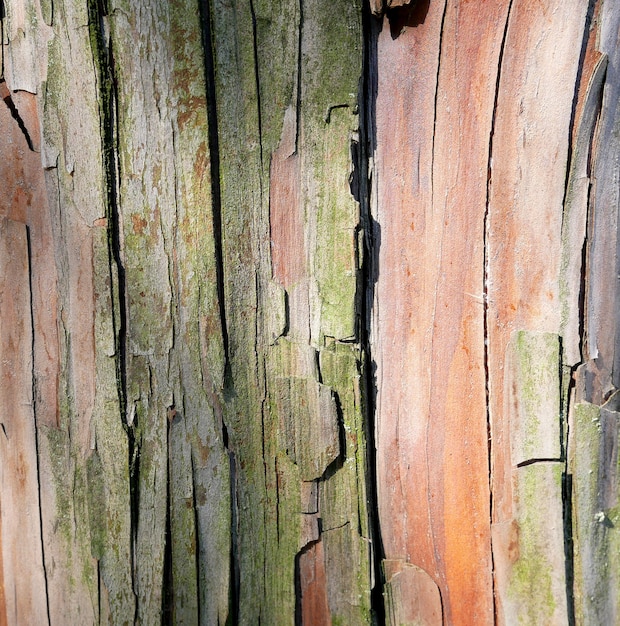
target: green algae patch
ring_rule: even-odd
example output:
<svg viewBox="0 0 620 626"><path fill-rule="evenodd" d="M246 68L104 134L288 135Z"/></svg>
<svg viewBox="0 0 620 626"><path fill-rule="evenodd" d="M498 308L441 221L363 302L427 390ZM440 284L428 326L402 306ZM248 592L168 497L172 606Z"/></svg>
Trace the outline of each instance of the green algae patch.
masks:
<svg viewBox="0 0 620 626"><path fill-rule="evenodd" d="M506 615L516 615L517 623L525 625L561 623L566 613L566 583L564 559L564 534L562 488L563 462L539 462L517 469L517 504L516 521L518 548L518 558L510 569L505 611Z"/></svg>
<svg viewBox="0 0 620 626"><path fill-rule="evenodd" d="M559 459L561 455L561 416L560 405L561 383L560 354L560 339L558 334L526 331L517 331L512 334L507 350L505 383L507 403L511 424L512 461L514 465L537 459Z"/></svg>

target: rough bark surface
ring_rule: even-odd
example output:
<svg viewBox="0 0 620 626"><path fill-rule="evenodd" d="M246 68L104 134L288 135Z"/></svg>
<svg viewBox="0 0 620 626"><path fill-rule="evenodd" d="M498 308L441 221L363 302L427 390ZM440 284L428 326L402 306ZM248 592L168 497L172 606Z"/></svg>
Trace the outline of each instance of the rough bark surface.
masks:
<svg viewBox="0 0 620 626"><path fill-rule="evenodd" d="M394 623L593 623L614 622L618 600L610 550L614 549L617 450L614 396L617 191L611 192L617 149L611 135L618 102L615 74L617 8L593 2L539 4L514 0L481 6L465 2L420 2L403 9L387 9L372 38L376 64L376 124L374 128L373 201L375 256L371 354L375 367L376 402L377 488L389 619ZM605 402L606 412L590 443L586 417ZM423 607L404 599L426 597Z"/></svg>
<svg viewBox="0 0 620 626"><path fill-rule="evenodd" d="M417 0L337 0L328 6L315 0L5 0L0 3L0 406L0 624L613 624L619 620L618 390L618 274L620 8L610 2Z"/></svg>

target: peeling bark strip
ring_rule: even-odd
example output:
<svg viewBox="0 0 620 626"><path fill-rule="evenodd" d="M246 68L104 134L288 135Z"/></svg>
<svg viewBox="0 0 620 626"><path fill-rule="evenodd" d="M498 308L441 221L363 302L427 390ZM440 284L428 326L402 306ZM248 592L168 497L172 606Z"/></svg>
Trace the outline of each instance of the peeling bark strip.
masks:
<svg viewBox="0 0 620 626"><path fill-rule="evenodd" d="M614 624L620 619L619 454L618 230L620 141L620 5L599 0L475 3L464 0L336 0L328 8L317 0L207 0L164 3L145 0L2 0L0 4L0 531L0 624L372 624Z"/></svg>

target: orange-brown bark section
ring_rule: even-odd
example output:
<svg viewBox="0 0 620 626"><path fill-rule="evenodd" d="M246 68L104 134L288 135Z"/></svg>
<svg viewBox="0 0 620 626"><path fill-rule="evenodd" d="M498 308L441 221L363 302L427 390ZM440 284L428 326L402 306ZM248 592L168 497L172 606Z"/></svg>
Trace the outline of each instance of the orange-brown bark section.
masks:
<svg viewBox="0 0 620 626"><path fill-rule="evenodd" d="M386 559L404 560L424 570L440 588L445 623L493 624L493 590L491 572L490 504L485 374L484 251L488 159L500 49L509 5L507 1L483 6L464 2L426 3L385 19L378 41L378 79L375 178L377 185L376 220L380 228L379 275L375 299L373 356L377 362L377 460L380 520ZM415 616L400 616L411 621Z"/></svg>
<svg viewBox="0 0 620 626"><path fill-rule="evenodd" d="M0 163L0 215L28 225L33 316L36 332L34 338L34 359L37 418L41 424L56 425L58 417L57 400L59 357L57 321L57 304L56 267L53 244L52 221L49 209L45 178L38 149L40 133L35 95L25 92L10 93L6 83L1 82L0 125L2 140Z"/></svg>
<svg viewBox="0 0 620 626"><path fill-rule="evenodd" d="M296 149L296 118L290 108L285 117L281 142L278 148L272 155L270 173L270 218L272 274L285 288L289 288L306 275L306 268L303 207L301 206L300 183L300 161Z"/></svg>
<svg viewBox="0 0 620 626"><path fill-rule="evenodd" d="M319 540L312 543L299 554L299 579L301 591L301 623L316 626L329 626L332 622L328 603L324 557L323 542Z"/></svg>

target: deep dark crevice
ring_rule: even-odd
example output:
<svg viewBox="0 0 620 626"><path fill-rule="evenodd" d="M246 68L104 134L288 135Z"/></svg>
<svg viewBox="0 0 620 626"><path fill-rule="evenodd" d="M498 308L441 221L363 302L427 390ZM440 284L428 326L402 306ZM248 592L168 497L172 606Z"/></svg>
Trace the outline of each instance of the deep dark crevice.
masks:
<svg viewBox="0 0 620 626"><path fill-rule="evenodd" d="M585 329L589 239L592 199L592 182L589 183L586 213L586 230L581 250L581 270L578 299L577 303L579 326L578 330L580 361L572 366L567 388L563 395L565 403L562 413L566 419L564 457L565 467L562 477L562 487L564 546L567 612L568 626L576 626L574 578L574 561L575 557L573 531L573 485L569 462L570 422L569 417L575 397L576 372L583 362L586 346ZM584 95L588 99L588 94L580 94L580 88L588 89L589 85L582 85L585 58L590 37L593 36L592 23L596 6L598 0L590 0L586 16L571 111L571 116L568 131L568 145L563 204L564 209L562 217L562 232L564 232L566 215L566 205L571 175L574 146L573 141L578 137L575 133L577 123L576 114L580 95ZM600 88L597 112L590 131L587 176L591 176L592 162L595 157L594 139L602 104L603 89ZM605 82L604 76L601 85Z"/></svg>
<svg viewBox="0 0 620 626"><path fill-rule="evenodd" d="M297 155L301 134L301 123L302 101L302 65L303 43L303 0L299 0L298 6L299 10L298 37L297 63L296 106L296 127L295 152Z"/></svg>
<svg viewBox="0 0 620 626"><path fill-rule="evenodd" d="M294 571L295 603L295 620L294 622L295 626L303 626L303 610L302 599L303 601L302 592L303 590L301 582L301 567L300 562L303 555L308 552L311 548L317 544L319 540L318 540L307 543L295 556Z"/></svg>
<svg viewBox="0 0 620 626"><path fill-rule="evenodd" d="M122 424L127 434L129 474L131 539L134 546L137 537L139 502L139 442L135 436L138 418L137 411L130 421L127 393L127 378L128 356L127 345L128 321L126 276L122 253L120 194L119 190L120 168L118 156L119 121L117 104L118 98L114 55L111 43L106 40L106 28L103 20L108 14L107 0L88 0L88 25L94 64L98 72L100 95L100 121L104 175L106 186L106 215L108 222L108 252L110 260L110 285L116 285L116 289L112 288L111 295L113 303L112 318L115 340L117 387ZM131 552L131 564L132 580L135 585L135 571L134 548ZM138 606L136 602L134 621L137 617Z"/></svg>
<svg viewBox="0 0 620 626"><path fill-rule="evenodd" d="M201 624L205 621L203 617L204 608L202 600L201 585L201 532L201 528L199 516L199 506L196 495L196 468L193 453L190 456L192 487L192 502L194 517L195 561L195 578L198 583L197 595L198 623Z"/></svg>
<svg viewBox="0 0 620 626"><path fill-rule="evenodd" d="M536 458L528 459L517 464L516 467L521 468L541 463L561 463L565 459L554 457L542 457Z"/></svg>
<svg viewBox="0 0 620 626"><path fill-rule="evenodd" d="M259 57L257 26L257 21L254 4L253 0L249 0L249 4L252 21L253 47L254 68L257 104L257 119L260 154L261 173L263 169L263 163L262 126L262 112L260 86L261 86L259 67ZM260 179L262 187L262 175Z"/></svg>
<svg viewBox="0 0 620 626"><path fill-rule="evenodd" d="M31 339L31 359L32 369L31 373L32 389L32 413L35 418L35 438L36 472L39 522L39 529L41 541L41 551L42 565L45 588L45 597L47 616L47 623L51 625L51 620L49 596L48 569L46 561L45 541L45 537L43 521L43 511L41 495L41 477L39 431L36 417L37 415L37 388L36 381L37 379L35 367L35 330L34 308L31 301L30 312L30 322L32 334ZM27 225L26 230L26 241L27 245L29 293L33 293L32 259L30 229ZM2 427L5 435L7 434L3 424Z"/></svg>
<svg viewBox="0 0 620 626"><path fill-rule="evenodd" d="M216 75L214 53L214 44L212 30L212 10L210 0L198 0L201 23L204 60L208 133L208 143L210 156L211 178L211 199L215 253L217 292L225 362L224 367L224 377L225 389L231 386L232 376L229 355L229 340L225 301L223 247L222 208L220 173L220 157L216 92ZM225 431L223 435L227 446L228 438Z"/></svg>
<svg viewBox="0 0 620 626"><path fill-rule="evenodd" d="M30 135L26 126L11 96L8 88L4 79L0 77L0 95L10 111L11 115L18 125L24 137L30 151L35 151Z"/></svg>
<svg viewBox="0 0 620 626"><path fill-rule="evenodd" d="M101 573L101 563L98 558L96 562L97 582L97 589L96 608L97 624L102 624L102 608L101 604L103 592L103 583Z"/></svg>
<svg viewBox="0 0 620 626"><path fill-rule="evenodd" d="M572 523L572 495L573 491L572 480L572 474L565 472L562 476L562 491L564 530L565 570L567 601L567 618L568 626L575 626L576 622L574 588L574 547Z"/></svg>
<svg viewBox="0 0 620 626"><path fill-rule="evenodd" d="M570 435L570 424L569 417L572 405L575 399L576 371L580 364L570 367L570 374L568 378L568 387L563 394L565 405L561 413L566 421L565 435L566 439L564 453L564 470L562 474L562 507L564 539L564 554L566 589L567 611L567 618L568 626L576 626L574 583L574 563L573 514L573 488L572 475L570 471L570 461L568 456Z"/></svg>
<svg viewBox="0 0 620 626"><path fill-rule="evenodd" d="M398 38L403 31L407 28L419 26L424 23L430 7L430 0L412 0L409 4L388 9L386 12L390 25L390 32L392 39Z"/></svg>
<svg viewBox="0 0 620 626"><path fill-rule="evenodd" d="M492 180L492 168L493 146L503 63L508 31L513 3L511 0L507 11L501 43L498 61L493 108L489 137L487 175L487 187L483 225L483 320L484 344L483 353L485 384L485 396L487 435L487 454L489 473L489 504L490 518L489 523L492 528L494 511L493 488L493 447L490 402L490 374L489 351L490 332L489 309L489 267L490 261L489 240L490 218L490 199ZM498 608L496 596L496 579L494 549L492 539L490 537L490 547L492 578L494 623L498 623Z"/></svg>
<svg viewBox="0 0 620 626"><path fill-rule="evenodd" d="M363 65L358 105L360 118L359 127L360 136L358 145L352 151L352 155L357 161L351 182L353 195L360 203L360 222L364 235L364 250L360 273L362 286L359 302L360 311L359 318L360 322L359 339L363 356L360 366L361 372L363 413L365 417L366 455L366 483L370 536L372 551L372 566L374 583L371 590L371 608L373 624L385 624L386 620L383 590L382 562L385 557L381 533L377 493L376 454L375 428L376 424L376 401L377 395L376 364L373 359L371 347L371 329L375 288L379 273L379 251L381 243L381 228L372 216L371 199L372 173L369 168L369 157L374 153L376 146L376 103L378 87L378 40L382 22L372 16L368 2L364 2L362 21L363 33Z"/></svg>

